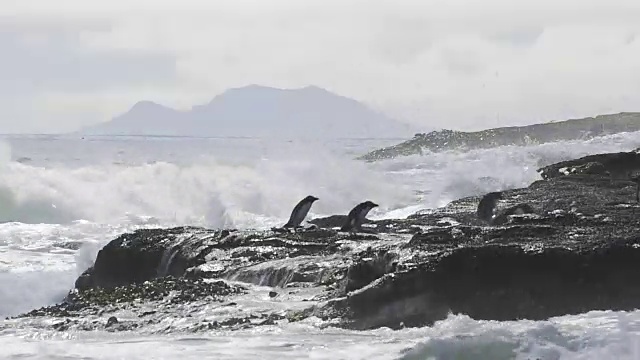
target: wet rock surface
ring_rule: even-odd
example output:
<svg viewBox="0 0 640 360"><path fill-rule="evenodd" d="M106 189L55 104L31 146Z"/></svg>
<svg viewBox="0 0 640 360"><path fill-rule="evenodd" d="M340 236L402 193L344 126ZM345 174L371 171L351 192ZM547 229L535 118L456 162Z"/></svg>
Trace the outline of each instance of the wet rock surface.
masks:
<svg viewBox="0 0 640 360"><path fill-rule="evenodd" d="M340 222L340 216L312 221L318 227L301 231L257 231L211 230L199 228L147 229L118 237L100 251L93 266L77 279L76 288L58 305L29 312L23 318L51 317L58 320L51 325L60 329L107 329L111 331L126 331L153 326L158 331L174 327L195 313L201 314L198 319L181 326L188 331L235 329L274 324L281 321L299 321L315 315L333 326L361 329L428 325L453 313L463 313L477 319L505 320L546 318L595 310L631 310L640 307L640 209L635 199L636 183L625 175L640 169L640 156L634 153L602 154L540 168L542 179L522 189L504 189L496 210L498 224L489 225L476 217L477 196L460 199L444 207L412 215L405 219L374 221L366 225L371 233L348 234L334 229ZM243 310L243 297L252 295L257 286L261 287L260 300L274 304L271 310ZM517 204L527 204L532 213L504 215ZM567 169L591 169L584 171L563 171Z"/></svg>
<svg viewBox="0 0 640 360"><path fill-rule="evenodd" d="M595 175L608 176L612 178L627 180L640 172L640 152L638 150L630 152L609 153L592 155L578 159L561 162L541 168L539 172L544 180L568 175Z"/></svg>

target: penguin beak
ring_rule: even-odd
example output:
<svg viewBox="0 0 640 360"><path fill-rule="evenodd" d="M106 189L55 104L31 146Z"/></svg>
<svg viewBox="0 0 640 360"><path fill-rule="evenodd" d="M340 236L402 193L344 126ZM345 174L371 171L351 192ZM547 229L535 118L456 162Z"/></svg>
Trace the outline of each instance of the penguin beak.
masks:
<svg viewBox="0 0 640 360"><path fill-rule="evenodd" d="M372 203L371 206L374 207L378 207L379 205L375 203Z"/></svg>

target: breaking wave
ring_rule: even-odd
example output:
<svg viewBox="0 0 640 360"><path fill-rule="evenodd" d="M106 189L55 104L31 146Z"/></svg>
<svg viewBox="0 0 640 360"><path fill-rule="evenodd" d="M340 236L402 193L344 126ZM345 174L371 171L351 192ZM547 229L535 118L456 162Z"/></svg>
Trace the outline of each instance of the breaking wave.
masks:
<svg viewBox="0 0 640 360"><path fill-rule="evenodd" d="M210 156L195 164L176 164L163 161L133 165L101 164L78 167L55 166L49 167L6 161L0 169L0 222L14 221L25 223L66 223L81 219L99 223L152 222L162 225L177 224L189 224L215 227L228 226L255 228L273 226L289 216L291 209L300 199L309 194L317 195L321 200L314 205L311 214L347 213L355 204L369 198L374 199L381 204L380 212L395 209L413 201L414 196L409 187L393 184L361 162L324 153L310 158L295 156L276 159L256 158L249 161L226 161Z"/></svg>
<svg viewBox="0 0 640 360"><path fill-rule="evenodd" d="M293 206L306 195L312 194L321 198L311 209L310 216L319 216L346 213L357 203L369 198L382 206L371 213L370 218L408 215L423 208L437 207L458 198L501 189L527 186L539 178L537 168L555 162L600 152L630 150L640 146L640 132L618 134L585 141L562 142L522 147L510 146L465 152L451 151L399 158L371 163L361 162L322 147L300 144L286 148L276 143L270 146L282 149L267 156L257 153L242 159L231 160L223 155L200 154L196 161L184 164L162 161L132 162L127 165L105 162L77 167L60 166L38 166L34 163L10 162L10 150L4 143L0 151L0 222L14 221L25 223L67 223L81 219L99 223L119 224L124 222L161 225L186 224L217 227L262 228L277 225L287 219Z"/></svg>

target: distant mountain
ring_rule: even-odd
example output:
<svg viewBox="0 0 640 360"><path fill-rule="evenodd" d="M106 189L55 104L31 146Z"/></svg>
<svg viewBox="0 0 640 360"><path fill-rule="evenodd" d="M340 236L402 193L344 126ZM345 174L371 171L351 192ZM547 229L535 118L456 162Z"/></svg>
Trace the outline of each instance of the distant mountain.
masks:
<svg viewBox="0 0 640 360"><path fill-rule="evenodd" d="M461 151L510 145L529 145L571 140L585 140L618 133L640 131L640 113L629 112L616 114L602 115L591 118L576 119L532 125L496 128L473 132L467 132L448 130L435 131L424 134L417 134L411 139L393 146L375 150L359 157L359 159L371 161L410 155L423 154L423 152L436 152L450 150L457 150Z"/></svg>
<svg viewBox="0 0 640 360"><path fill-rule="evenodd" d="M252 137L333 137L365 138L396 137L408 137L416 132L408 125L395 121L355 100L334 94L318 87L310 86L298 89L280 89L255 85L244 87L231 89L217 96L207 104L195 106L190 111L180 111L147 101L138 102L127 112L109 121L82 129L79 133L89 135L158 135L218 137L223 136Z"/></svg>

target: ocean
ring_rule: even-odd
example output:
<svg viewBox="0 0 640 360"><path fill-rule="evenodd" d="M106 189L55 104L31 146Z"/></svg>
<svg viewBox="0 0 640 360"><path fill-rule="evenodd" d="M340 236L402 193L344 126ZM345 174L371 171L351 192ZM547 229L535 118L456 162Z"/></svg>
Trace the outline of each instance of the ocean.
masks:
<svg viewBox="0 0 640 360"><path fill-rule="evenodd" d="M601 311L554 318L544 321L478 321L456 313L430 327L396 330L384 329L357 331L332 328L318 319L228 332L214 330L189 334L164 333L158 328L116 333L104 331L58 331L33 324L33 318L9 321L4 318L60 301L72 286L77 276L92 264L99 249L119 234L140 228L185 225L247 229L266 229L286 223L293 206L307 194L319 197L307 218L347 213L356 203L369 199L381 205L370 213L370 219L401 218L423 209L442 206L454 199L508 188L523 187L540 178L535 169L552 163L596 153L626 151L640 147L640 132L619 134L585 141L562 142L522 147L511 146L465 152L432 153L369 163L353 159L364 152L403 141L399 139L280 140L247 138L79 137L57 135L7 136L0 137L0 317L0 359L12 359L374 359L640 359L640 312ZM256 286L243 300L248 306L270 306L264 300L269 289Z"/></svg>

